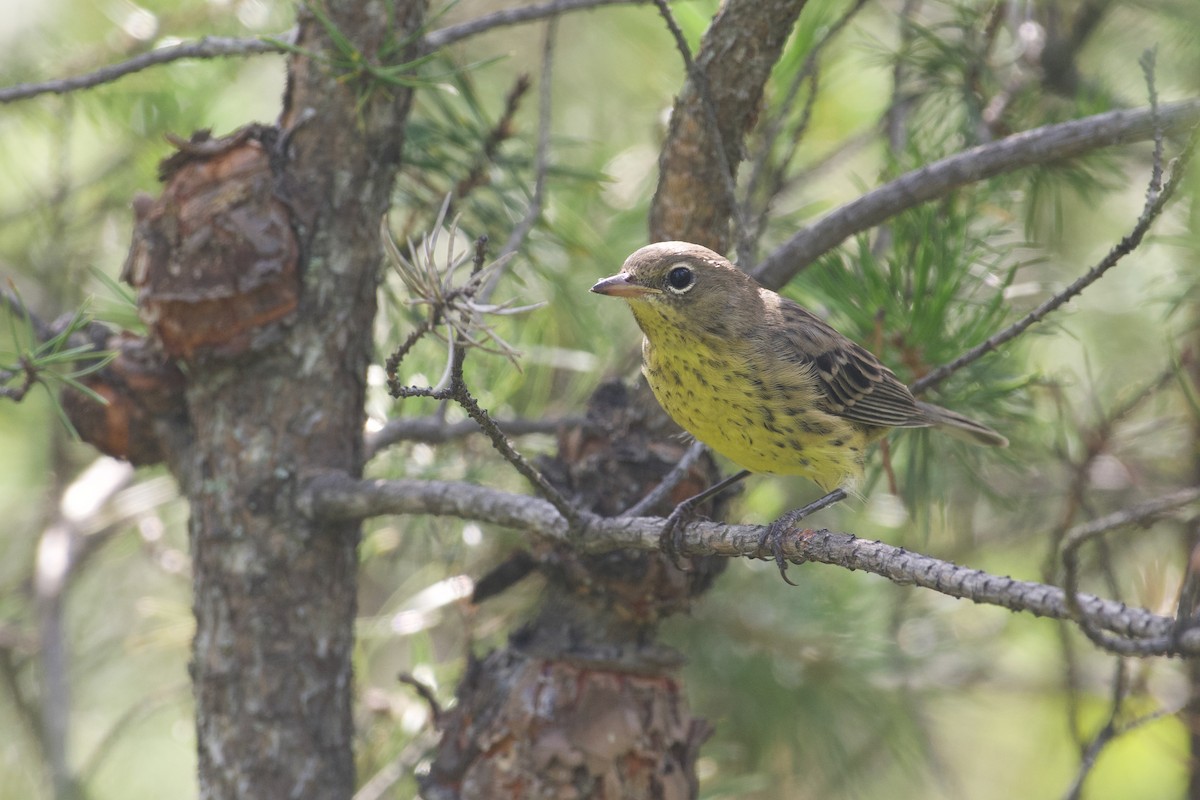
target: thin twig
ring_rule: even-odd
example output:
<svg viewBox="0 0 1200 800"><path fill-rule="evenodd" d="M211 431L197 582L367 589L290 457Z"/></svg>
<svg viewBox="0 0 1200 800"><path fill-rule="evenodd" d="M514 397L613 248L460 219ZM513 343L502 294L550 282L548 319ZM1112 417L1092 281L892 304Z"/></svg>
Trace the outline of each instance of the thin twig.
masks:
<svg viewBox="0 0 1200 800"><path fill-rule="evenodd" d="M695 441L681 458L653 489L634 505L621 513L621 517L635 517L644 515L647 511L660 503L687 474L696 461L703 455L707 448L701 441Z"/></svg>
<svg viewBox="0 0 1200 800"><path fill-rule="evenodd" d="M479 34L501 27L536 21L572 11L592 9L612 5L644 4L647 0L554 0L545 3L506 9L482 16L468 21L430 32L424 38L425 49L431 51Z"/></svg>
<svg viewBox="0 0 1200 800"><path fill-rule="evenodd" d="M1153 202L1153 198L1162 187L1162 180L1163 132L1161 122L1159 118L1159 104L1155 76L1156 58L1157 52L1156 48L1145 50L1139 61L1147 86L1149 104L1154 124L1153 128L1154 154L1151 179L1147 194L1147 207Z"/></svg>
<svg viewBox="0 0 1200 800"><path fill-rule="evenodd" d="M20 403L39 381L39 372L29 359L21 356L17 370L0 370L0 397ZM15 378L19 374L24 375L19 385L13 386L2 385Z"/></svg>
<svg viewBox="0 0 1200 800"><path fill-rule="evenodd" d="M391 387L393 397L427 397L443 400L451 400L460 405L490 439L495 449L524 477L532 484L536 491L556 509L568 523L571 530L578 530L578 510L523 456L515 448L502 430L475 398L466 384L463 371L469 342L465 332L459 329L449 339L451 350L448 383L445 388ZM486 237L480 237L476 242L472 280L468 285L478 287L477 281L485 262ZM468 289L468 298L473 290Z"/></svg>
<svg viewBox="0 0 1200 800"><path fill-rule="evenodd" d="M122 62L102 67L92 72L69 78L20 84L0 89L0 103L9 103L45 94L62 94L106 84L150 67L187 59L206 59L287 52L287 45L294 43L296 28L274 37L250 38L204 37L198 40L160 47ZM500 11L426 33L422 47L428 52L499 27L535 21L567 12L616 5L642 4L647 0L554 0L550 2Z"/></svg>
<svg viewBox="0 0 1200 800"><path fill-rule="evenodd" d="M457 182L452 194L452 201L447 214L453 218L457 206L477 188L488 183L488 174L495 161L500 145L514 135L514 120L519 109L521 100L530 87L531 83L528 74L522 73L517 78L505 98L504 109L484 140L480 153L466 175Z"/></svg>
<svg viewBox="0 0 1200 800"><path fill-rule="evenodd" d="M1079 591L1079 549L1087 542L1111 530L1143 524L1164 514L1200 500L1200 487L1192 487L1174 492L1136 506L1118 511L1074 528L1064 537L1061 557L1064 569L1064 586L1067 604L1072 618L1095 644L1109 651L1124 654L1140 654L1139 647L1152 645L1149 641L1135 639L1122 635L1114 636L1098 627L1084 612L1080 598L1085 597Z"/></svg>
<svg viewBox="0 0 1200 800"><path fill-rule="evenodd" d="M544 201L544 192L548 165L552 112L553 59L557 30L557 17L552 17L547 24L545 33L539 91L538 137L536 146L534 190L526 213L513 229L500 251L501 257L517 251L523 244L542 214ZM497 270L482 289L481 296L482 302L487 302L504 273L503 269Z"/></svg>
<svg viewBox="0 0 1200 800"><path fill-rule="evenodd" d="M1127 690L1128 678L1125 658L1117 658L1112 683L1112 697L1108 718L1102 727L1083 750L1080 765L1072 785L1065 796L1065 800L1078 800L1085 780L1103 748L1118 734L1118 719Z"/></svg>
<svg viewBox="0 0 1200 800"><path fill-rule="evenodd" d="M1063 550L1064 561L1075 557L1075 553L1081 545L1093 538L1114 529L1142 523L1168 512L1200 500L1200 487L1191 487L1172 492L1150 501L1128 508L1120 510L1075 527L1064 537Z"/></svg>
<svg viewBox="0 0 1200 800"><path fill-rule="evenodd" d="M938 384L954 373L1011 340L1078 295L1138 247L1153 223L1161 213L1186 174L1197 140L1198 128L1178 158L1174 160L1171 177L1159 192L1148 191L1147 204L1133 229L1115 245L1103 259L1064 289L1044 302L1024 317L948 363L933 370L918 380L910 388L916 395Z"/></svg>
<svg viewBox="0 0 1200 800"><path fill-rule="evenodd" d="M487 237L482 237L477 244L476 265L469 277L460 281L455 276L468 262L466 255L455 251L457 221L450 224L443 266L436 247L443 232L451 198L448 194L430 232L418 246L409 243L409 257L405 257L387 229L387 219L382 221L382 240L385 252L412 297L408 302L430 308L428 317L417 325L385 363L388 388L393 397L415 396L414 392L401 384L397 373L402 360L421 337L429 333L447 344L447 359L444 371L433 393L419 392L422 396L438 396L438 392L448 386L457 349L473 348L507 357L519 371L518 352L486 322L487 315L506 316L533 310L543 303L515 307L509 302L495 304L484 302L477 297L485 281L511 258L511 254L499 257L484 268L480 254Z"/></svg>
<svg viewBox="0 0 1200 800"><path fill-rule="evenodd" d="M1081 795L1083 785L1104 747L1116 738L1137 728L1169 716L1174 716L1180 712L1164 709L1159 709L1123 724L1117 724L1114 715L1096 735L1085 750L1078 770L1071 786L1064 796L1064 800L1077 800Z"/></svg>
<svg viewBox="0 0 1200 800"><path fill-rule="evenodd" d="M1070 464L1071 479L1067 491L1063 493L1063 510L1058 521L1047 537L1047 555L1042 574L1044 580L1049 580L1055 575L1063 540L1074 523L1079 510L1083 507L1086 490L1091 480L1093 466L1100 455L1108 449L1117 425L1155 396L1180 375L1181 370L1192 361L1191 351L1185 351L1174 364L1161 371L1158 376L1130 394L1112 410L1101 414L1099 420L1085 429L1081 424L1080 438L1084 445L1084 452L1077 460L1064 455L1063 459Z"/></svg>
<svg viewBox="0 0 1200 800"><path fill-rule="evenodd" d="M1151 399L1173 382L1181 378L1181 370L1191 365L1195 357L1190 349L1180 353L1175 362L1163 368L1157 376L1129 395L1106 415L1098 427L1102 436L1107 439L1111 430L1119 422L1124 420L1146 402Z"/></svg>
<svg viewBox="0 0 1200 800"><path fill-rule="evenodd" d="M570 524L571 528L577 528L578 513L574 506L527 460L516 449L504 433L467 389L461 378L461 373L452 386L453 390L453 399L458 402L489 438L497 451L523 476L532 484L541 496L552 504L555 508Z"/></svg>
<svg viewBox="0 0 1200 800"><path fill-rule="evenodd" d="M804 63L794 76L777 111L765 123L757 157L752 162L744 193L744 206L740 216L748 222L742 232L742 240L737 244L738 264L745 270L751 270L755 265L757 244L773 199L778 196L785 183L785 174L796 154L809 123L818 92L819 73L817 60L825 48L852 20L866 4L868 0L856 0L852 7L830 26L810 50ZM787 149L777 165L772 168L771 185L757 214L750 207L770 161L770 157L800 90L807 81L810 87L800 117L787 138ZM754 223L748 223L753 216Z"/></svg>
<svg viewBox="0 0 1200 800"><path fill-rule="evenodd" d="M37 83L20 84L0 89L0 103L8 103L45 94L63 94L90 88L114 81L147 68L185 59L203 59L285 52L285 48L265 38L249 38L205 37L198 40L160 47L122 62L102 67L92 72L69 78L55 79ZM274 38L284 42L294 42L295 29Z"/></svg>
<svg viewBox="0 0 1200 800"><path fill-rule="evenodd" d="M387 376L389 391L394 395L399 391L402 385L399 380L398 373L399 367L404 359L421 338L430 333L440 322L441 310L436 307L431 313L430 317L418 323L395 350L385 361L385 372Z"/></svg>
<svg viewBox="0 0 1200 800"><path fill-rule="evenodd" d="M675 41L678 50L684 62L686 73L696 88L705 114L705 122L712 136L712 145L731 213L735 242L740 242L743 228L742 211L738 203L735 174L726 149L720 128L717 108L710 89L707 76L697 65L684 35L675 20L666 0L653 0Z"/></svg>
<svg viewBox="0 0 1200 800"><path fill-rule="evenodd" d="M432 687L419 679L413 674L406 672L398 674L397 679L400 683L408 686L415 690L428 706L430 713L430 718L436 727L442 717L443 711Z"/></svg>

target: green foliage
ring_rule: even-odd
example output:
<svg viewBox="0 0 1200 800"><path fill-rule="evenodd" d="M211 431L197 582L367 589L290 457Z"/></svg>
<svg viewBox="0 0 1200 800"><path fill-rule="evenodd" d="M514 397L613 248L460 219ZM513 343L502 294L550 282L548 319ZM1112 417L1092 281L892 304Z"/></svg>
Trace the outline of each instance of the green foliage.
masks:
<svg viewBox="0 0 1200 800"><path fill-rule="evenodd" d="M985 188L959 194L943 202L914 208L890 220L885 232L886 250L866 235L857 238L856 249L831 252L805 274L801 302L822 310L836 328L876 353L907 384L991 337L1012 318L1005 296L1019 270L1032 265L1017 260L1003 243L1014 239L1004 226L990 221L985 211L1000 199ZM968 446L944 435L908 431L894 437L893 461L905 507L916 510L937 507L937 498L955 491L968 495L982 484L977 475L983 462L995 463L1002 457L995 451ZM1019 442L1029 421L1026 370L1020 343L988 355L956 373L929 398L998 429ZM875 491L881 473L875 469L869 476L868 491Z"/></svg>
<svg viewBox="0 0 1200 800"><path fill-rule="evenodd" d="M814 565L792 568L800 589L783 586L768 565L735 563L690 618L672 621L668 638L687 655L690 702L717 727L703 752L702 797L1061 797L1078 767L1079 745L1100 730L1110 710L1112 662L1065 628ZM1195 387L1183 370L1146 387L1194 346L1196 219L1170 219L1159 241L1038 330L956 374L928 398L991 423L1014 441L1007 454L964 447L939 434L901 433L889 454L904 500L896 508L881 469L864 497L813 522L907 544L996 573L1038 579L1066 526L1190 479L1190 428L1200 416ZM928 3L902 28L897 9L869 3L834 40L823 39L851 3L811 0L763 101L763 125L774 115L782 133L769 147L755 212L765 214L760 253L860 190L976 142L1121 103L1142 104L1138 52L1159 40L1164 100L1196 93L1195 3L1109 4L1106 21L1079 52L1080 92L1052 92L1021 59L1017 21L982 16L1004 4ZM543 213L495 287L495 299L546 306L494 324L520 364L472 352L465 365L470 386L495 418L577 415L602 376L636 374L637 333L628 315L586 292L642 243L663 117L682 76L680 60L653 7L605 9L562 18ZM911 381L993 334L1082 271L1129 227L1141 200L1145 163L1119 149L965 188L946 201L915 208L829 254L795 280L788 290ZM163 134L274 116L281 85L279 59L170 64L82 94L9 106L0 120L0 258L30 304L49 319L65 311L75 332L84 328L83 297L113 298L95 316L136 326L116 276L130 237L129 197L154 188ZM185 509L165 501L104 536L64 600L78 723L70 745L91 797L188 796L195 788L186 671L189 631ZM372 61L323 19L335 50L326 61L367 100L402 85L418 87L389 227L402 251L433 229L448 194L464 251L486 234L493 257L531 206L537 157L537 84L517 75L536 72L540 33L514 27L408 62L403 35ZM520 534L456 520L391 518L368 524L362 548L357 680L360 772L364 781L396 761L419 762L426 704L395 675L411 672L448 704L469 652L500 644L540 588L533 580L478 608L463 602L464 588L522 542ZM31 589L36 547L66 488L94 456L62 443L54 413L28 404L0 406L1 513L10 524L0 548L0 731L0 799L47 797L37 728L21 705L38 703L38 610ZM152 46L154 39L131 40L100 5L71 3L14 40L3 58L6 83L85 69ZM1112 540L1085 559L1087 588L1154 608L1170 608L1178 583L1180 542L1170 521ZM1180 795L1186 731L1173 719L1133 729L1103 754L1084 796L1099 797L1120 779L1155 796ZM371 475L462 480L525 492L482 436L447 444L399 443L370 462ZM25 358L51 386L75 382L98 363L59 335L42 342L15 316L0 368L19 384ZM291 6L275 5L250 29L223 5L157 3L162 35L256 35L290 26ZM755 476L732 517L761 523L808 498L813 486ZM420 319L400 278L391 272L381 287L380 364ZM1147 662L1129 684L1131 714L1167 709L1183 678L1178 664ZM377 367L370 374L369 421L442 412L433 400L391 401ZM436 383L446 361L445 343L427 340L403 361L404 381ZM697 44L717 3L671 4L689 41ZM816 51L819 77L783 103L795 75ZM881 119L896 104L905 111L902 141L887 140ZM550 435L518 440L531 457L556 447ZM1006 111L989 124L988 105L1000 98ZM160 694L143 703L147 679Z"/></svg>
<svg viewBox="0 0 1200 800"><path fill-rule="evenodd" d="M405 140L405 154L389 228L401 252L407 241L418 242L441 228L440 208L460 235L453 247L465 254L476 237L487 236L490 256L504 244L516 220L527 214L533 201L536 111L531 82L523 75L499 91L481 91L472 75L457 69L444 54L432 67L447 77L417 93ZM493 284L497 296L530 308L519 320L496 319L494 332L522 354L515 366L471 358L466 365L469 381L495 415L510 416L547 397L561 397L563 410L582 403L589 383L578 378L595 373L596 362L584 333L576 324L580 310L578 289L562 282L563 254L577 248L571 226L555 209L556 225L545 223L551 211L545 208L522 249L508 258ZM599 172L571 165L571 160L556 156L546 171L546 195L570 207L594 201ZM413 290L388 277L382 288L388 311L381 320L380 352L389 353L409 334L415 321ZM401 381L432 386L443 372L446 356L445 344L422 342L404 361ZM579 145L558 136L550 142L555 154ZM406 401L405 411L430 407L414 398Z"/></svg>
<svg viewBox="0 0 1200 800"><path fill-rule="evenodd" d="M115 357L115 353L98 350L85 336L91 320L85 307L81 307L58 331L38 331L28 313L20 317L14 308L8 308L12 350L0 349L0 398L20 401L33 386L40 386L50 393L53 408L63 425L74 434L74 428L58 403L56 392L63 388L70 388L104 405L108 402L80 380L101 369ZM16 305L25 308L19 295L14 294Z"/></svg>
<svg viewBox="0 0 1200 800"><path fill-rule="evenodd" d="M361 116L367 104L381 95L386 96L400 88L420 88L434 86L437 81L454 74L434 75L422 74L423 68L440 59L438 53L430 52L404 60L405 56L439 18L454 5L449 5L414 31L399 35L392 34L375 53L368 54L337 27L321 2L311 2L304 7L316 19L328 38L331 48L318 50L300 47L273 37L263 37L286 52L304 56L324 66L338 76L338 80L353 85L356 95L356 108ZM388 9L394 11L394 6L389 4Z"/></svg>

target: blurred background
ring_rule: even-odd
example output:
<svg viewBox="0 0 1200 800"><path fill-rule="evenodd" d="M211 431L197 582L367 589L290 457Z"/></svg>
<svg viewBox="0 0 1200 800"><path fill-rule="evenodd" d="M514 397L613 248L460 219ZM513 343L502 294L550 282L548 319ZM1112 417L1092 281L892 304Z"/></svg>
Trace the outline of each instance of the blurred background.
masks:
<svg viewBox="0 0 1200 800"><path fill-rule="evenodd" d="M735 562L689 617L672 620L662 635L686 656L691 705L717 729L703 751L702 798L988 798L1069 796L1089 751L1098 754L1081 790L1086 798L1166 798L1187 796L1190 735L1178 714L1192 691L1186 664L1163 659L1120 659L1097 651L1073 626L964 602L818 564L792 568L789 588L765 562ZM1191 354L1196 345L1197 179L1193 176L1140 249L1041 327L951 379L929 398L991 424L1013 441L1007 452L980 452L923 431L894 436L888 456L896 493L876 451L864 497L824 513L819 523L1005 576L1061 583L1058 547L1071 526L1197 482L1198 412ZM194 735L187 668L192 624L185 507L164 469L130 469L75 441L46 390L0 406L0 799L53 798L49 763L64 761L89 798L194 797ZM1149 102L1142 53L1157 47L1154 81L1162 103L1200 95L1200 7L1193 0L869 3L810 0L772 82L741 178L753 219L762 221L757 260L808 222L907 170L1014 131ZM554 56L552 132L544 214L495 295L545 307L496 322L498 333L521 352L518 362L473 356L466 375L482 404L501 420L577 418L602 379L637 376L639 335L627 310L586 291L646 241L646 216L668 112L684 78L681 57L653 6L615 6L562 17ZM1144 143L986 181L903 215L808 267L785 290L877 353L909 382L1033 308L1100 260L1141 214L1153 159ZM6 104L0 117L0 274L45 321L78 313L137 330L131 296L115 282L128 249L134 195L157 192L156 163L171 152L163 136L274 121L284 87L279 54L160 65L91 90ZM427 703L395 676L410 672L449 702L468 655L502 643L540 591L534 579L478 607L467 604L473 581L522 543L518 533L449 519L388 518L369 523L363 541L357 677L360 781L391 768L418 769L429 743ZM504 242L532 194L543 25L503 28L465 41L424 67L390 226L400 242L429 231L445 193L458 188L459 230ZM292 4L251 0L157 2L53 0L11 5L0 18L0 87L76 75L182 39L281 35L293 24ZM1186 515L1111 534L1084 554L1085 590L1173 616L1193 531ZM370 475L470 481L525 492L482 436L445 443L400 442L373 458ZM818 494L805 481L752 477L730 519L762 523ZM415 319L393 274L378 323L380 364ZM432 400L391 401L374 367L368 431L395 416L433 413ZM408 383L436 382L446 352L426 341L403 364ZM676 2L671 9L694 47L716 11L716 2ZM30 345L24 322L0 308L0 365ZM467 1L437 7L432 29L479 16L507 4ZM552 433L519 438L527 456L555 450ZM816 51L819 80L788 90ZM412 797L416 784L406 776L384 796ZM483 142L502 130L488 158Z"/></svg>

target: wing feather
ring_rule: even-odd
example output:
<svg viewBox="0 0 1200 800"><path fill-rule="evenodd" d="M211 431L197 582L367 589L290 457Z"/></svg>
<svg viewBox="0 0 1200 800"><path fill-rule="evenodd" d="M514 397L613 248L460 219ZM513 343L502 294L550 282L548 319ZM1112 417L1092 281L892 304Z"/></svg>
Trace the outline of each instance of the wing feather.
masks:
<svg viewBox="0 0 1200 800"><path fill-rule="evenodd" d="M823 321L793 301L780 297L775 309L768 308L768 313L775 311L780 318L767 326L770 336L767 346L786 361L809 370L823 390L830 413L864 424L886 427L924 427L933 423L919 407L907 387L871 353L840 334Z"/></svg>

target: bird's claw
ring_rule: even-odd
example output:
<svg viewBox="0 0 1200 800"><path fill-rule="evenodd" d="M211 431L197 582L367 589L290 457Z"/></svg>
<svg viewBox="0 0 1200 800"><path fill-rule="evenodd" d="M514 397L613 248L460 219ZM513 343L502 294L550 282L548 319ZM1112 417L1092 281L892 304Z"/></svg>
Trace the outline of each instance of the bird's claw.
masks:
<svg viewBox="0 0 1200 800"><path fill-rule="evenodd" d="M845 489L837 488L811 503L803 507L789 511L770 524L760 537L758 545L760 551L769 544L782 578L788 584L794 586L798 585L790 580L786 573L788 562L783 552L784 537L791 532L795 524L810 514L823 509L838 502L846 497Z"/></svg>
<svg viewBox="0 0 1200 800"><path fill-rule="evenodd" d="M667 518L659 537L659 548L679 570L690 571L691 564L681 557L680 553L683 543L683 527L690 521L694 514L694 503L687 501L679 503Z"/></svg>
<svg viewBox="0 0 1200 800"><path fill-rule="evenodd" d="M785 516L771 523L760 537L758 547L760 551L769 545L782 579L789 585L798 586L795 582L791 581L787 574L788 562L783 551L783 545L784 537L791 531L793 522Z"/></svg>

